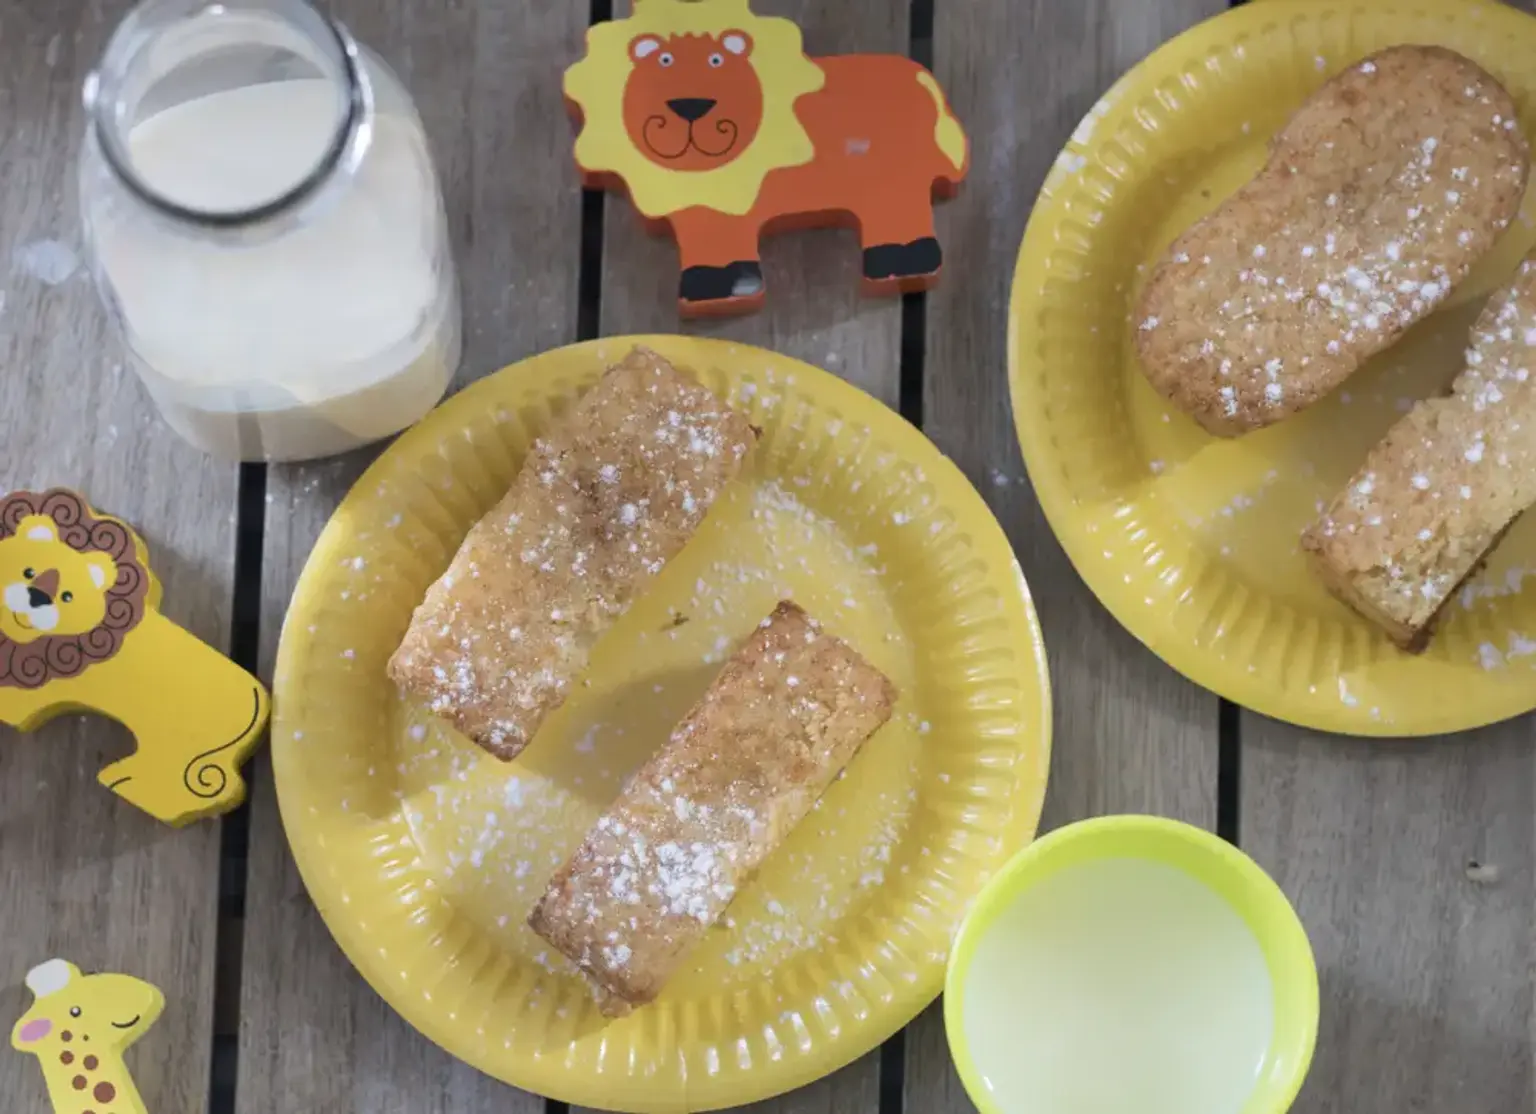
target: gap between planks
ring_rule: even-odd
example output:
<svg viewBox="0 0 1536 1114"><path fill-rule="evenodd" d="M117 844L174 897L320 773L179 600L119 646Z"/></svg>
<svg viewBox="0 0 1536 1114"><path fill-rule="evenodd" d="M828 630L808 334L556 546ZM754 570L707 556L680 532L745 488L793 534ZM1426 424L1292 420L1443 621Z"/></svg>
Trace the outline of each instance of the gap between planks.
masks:
<svg viewBox="0 0 1536 1114"><path fill-rule="evenodd" d="M247 801L220 820L218 884L219 897L216 934L213 1018L208 1093L208 1114L235 1114L238 1079L239 1009L240 1005L252 781L257 775L255 763L249 763L244 772L247 782ZM258 673L261 600L261 579L267 474L265 463L242 463L239 472L230 647L230 658L254 675Z"/></svg>

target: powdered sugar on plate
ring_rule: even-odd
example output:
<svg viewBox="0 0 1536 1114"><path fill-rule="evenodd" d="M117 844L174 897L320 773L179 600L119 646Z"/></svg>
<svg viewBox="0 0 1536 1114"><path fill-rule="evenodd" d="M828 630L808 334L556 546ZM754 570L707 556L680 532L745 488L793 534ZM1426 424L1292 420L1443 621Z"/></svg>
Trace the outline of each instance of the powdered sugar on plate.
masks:
<svg viewBox="0 0 1536 1114"><path fill-rule="evenodd" d="M509 950L550 973L571 974L574 968L526 927L526 918L556 872L637 768L684 715L749 630L782 598L794 598L888 673L904 692L896 722L868 745L879 760L856 761L728 909L675 982L685 983L707 970L713 982L757 980L764 969L825 948L843 937L845 921L903 879L919 851L902 844L924 783L956 795L964 792L965 774L941 783L919 756L944 727L938 714L916 711L914 650L896 617L885 556L887 528L936 535L925 485L911 475L896 503L880 502L850 528L823 510L848 497L842 468L737 484L723 497L694 540L596 649L583 683L520 760L507 765L473 747L424 712L401 701L390 762L379 762L375 778L405 825L433 886ZM676 897L686 907L693 879L709 884L708 848L677 848ZM349 558L346 571L357 578L373 573L374 561L357 568ZM886 459L884 468L900 479L901 462Z"/></svg>

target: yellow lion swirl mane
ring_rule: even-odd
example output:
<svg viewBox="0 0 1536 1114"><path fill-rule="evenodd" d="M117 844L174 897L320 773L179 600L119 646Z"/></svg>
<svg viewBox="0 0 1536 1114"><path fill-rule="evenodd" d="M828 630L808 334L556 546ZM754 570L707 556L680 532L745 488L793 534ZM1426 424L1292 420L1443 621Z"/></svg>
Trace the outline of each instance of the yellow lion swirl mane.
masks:
<svg viewBox="0 0 1536 1114"><path fill-rule="evenodd" d="M104 619L84 634L43 636L29 643L18 643L0 632L0 687L35 689L53 680L71 678L118 652L124 638L143 618L151 580L138 556L134 536L123 523L95 515L77 494L57 488L43 493L15 492L0 499L0 542L14 535L21 520L30 515L46 515L56 524L60 542L80 552L102 552L112 558L117 568L117 580L105 590L106 608Z"/></svg>
<svg viewBox="0 0 1536 1114"><path fill-rule="evenodd" d="M622 180L638 210L654 219L688 207L702 206L736 216L750 211L769 171L809 163L814 156L813 144L792 109L797 97L822 88L826 74L805 57L799 26L787 19L754 15L745 0L636 0L633 16L597 24L588 31L586 56L565 73L564 95L581 110L582 124L575 146L576 161L587 171L611 173ZM634 146L625 128L622 108L625 85L634 65L627 46L637 35L715 34L738 29L753 37L751 60L763 88L763 118L754 140L728 164L706 171L681 171L656 165Z"/></svg>

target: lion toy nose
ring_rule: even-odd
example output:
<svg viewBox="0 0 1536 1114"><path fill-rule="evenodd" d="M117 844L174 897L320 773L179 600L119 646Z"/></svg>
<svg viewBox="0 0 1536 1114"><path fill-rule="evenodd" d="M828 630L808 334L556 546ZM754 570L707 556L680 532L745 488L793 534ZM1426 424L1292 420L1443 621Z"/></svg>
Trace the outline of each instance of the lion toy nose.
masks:
<svg viewBox="0 0 1536 1114"><path fill-rule="evenodd" d="M703 98L679 98L666 101L668 107L678 116L687 122L692 123L702 118L714 108L717 102L713 99Z"/></svg>
<svg viewBox="0 0 1536 1114"><path fill-rule="evenodd" d="M50 605L58 590L59 575L56 570L50 569L37 575L28 588L28 600L31 607L41 607Z"/></svg>

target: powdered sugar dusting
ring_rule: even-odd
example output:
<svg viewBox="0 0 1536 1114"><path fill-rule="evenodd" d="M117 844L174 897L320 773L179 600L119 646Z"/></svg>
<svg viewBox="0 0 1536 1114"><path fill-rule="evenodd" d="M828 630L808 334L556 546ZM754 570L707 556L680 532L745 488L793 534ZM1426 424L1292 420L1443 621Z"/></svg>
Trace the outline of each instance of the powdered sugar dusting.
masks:
<svg viewBox="0 0 1536 1114"><path fill-rule="evenodd" d="M591 687L576 687L549 737L511 768L467 745L444 725L423 716L399 724L394 756L369 777L396 802L428 884L521 961L561 977L538 987L562 987L576 968L524 926L533 904L637 764L654 751L656 735L684 714L722 661L777 597L793 596L858 641L859 647L909 687L914 651L892 614L886 558L898 514L916 546L946 527L921 476L890 460L855 475L901 478L899 499L872 491L879 512L866 521L828 517L821 508L844 505L848 464L828 459L816 473L735 485L717 502L698 544L681 555L659 592L645 596L610 635L621 646L600 650L587 674ZM883 761L861 767L857 785L836 785L757 874L749 893L734 894L728 851L712 840L647 842L643 851L653 865L667 859L659 885L671 908L703 925L704 901L732 900L725 919L707 934L689 963L743 983L760 981L766 967L844 943L845 923L915 866L898 850L916 800L913 784L935 784L917 765L918 746L943 743L945 723L901 713L902 730L881 736ZM633 941L603 938L593 941L591 961L622 968L636 961ZM673 792L668 814L721 823L716 803ZM642 893L636 879L613 876L620 894ZM348 554L347 575L373 577L377 560L353 570ZM752 825L763 819L736 813L723 822ZM510 536L525 543L524 523L513 523ZM944 791L960 794L965 780L957 775Z"/></svg>
<svg viewBox="0 0 1536 1114"><path fill-rule="evenodd" d="M1529 499L1523 478L1536 472L1536 450L1523 426L1536 403L1526 331L1536 328L1536 270L1527 262L1511 284L1490 298L1473 326L1464 364L1449 396L1406 402L1406 414L1387 441L1372 450L1363 470L1331 504L1310 533L1334 568L1347 571L1354 589L1403 630L1425 629L1452 592L1457 592L1462 610L1472 610L1480 600L1518 593L1525 573L1516 569L1502 579L1486 575L1462 584ZM1483 662L1503 663L1508 648L1494 646L1480 654Z"/></svg>
<svg viewBox="0 0 1536 1114"><path fill-rule="evenodd" d="M630 954L643 956L645 978L665 977L683 948L693 946L733 899L739 882L754 873L781 833L797 825L824 783L839 772L866 736L888 716L884 679L826 634L815 621L788 605L776 609L771 624L755 624L730 668L633 779L613 807L598 821L535 915L543 935L617 994L634 997L625 967ZM730 738L730 748L718 749L721 738Z"/></svg>
<svg viewBox="0 0 1536 1114"><path fill-rule="evenodd" d="M1390 346L1406 329L1434 311L1503 228L1500 198L1517 198L1525 163L1516 140L1489 134L1486 91L1478 79L1479 103L1458 103L1443 118L1424 120L1417 136L1404 137L1398 115L1372 112L1362 95L1388 69L1400 78L1406 61L1387 52L1346 71L1275 140L1266 180L1277 188L1240 223L1219 215L1195 226L1172 244L1129 319L1144 361L1165 395L1176 389L1213 429L1255 429L1311 404L1339 383L1363 358ZM1310 143L1307 129L1319 129L1326 118L1345 140ZM1282 352L1306 355L1279 363ZM1376 151L1369 160L1347 152Z"/></svg>
<svg viewBox="0 0 1536 1114"><path fill-rule="evenodd" d="M754 440L746 421L702 387L639 352L604 376L567 417L534 445L507 496L473 528L445 574L430 588L392 665L392 673L435 713L508 758L523 749L545 716L567 698L597 639L685 543L737 470ZM472 586L473 580L504 580L500 592Z"/></svg>

